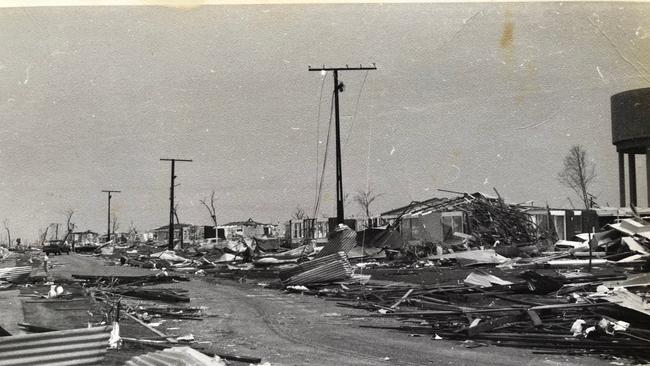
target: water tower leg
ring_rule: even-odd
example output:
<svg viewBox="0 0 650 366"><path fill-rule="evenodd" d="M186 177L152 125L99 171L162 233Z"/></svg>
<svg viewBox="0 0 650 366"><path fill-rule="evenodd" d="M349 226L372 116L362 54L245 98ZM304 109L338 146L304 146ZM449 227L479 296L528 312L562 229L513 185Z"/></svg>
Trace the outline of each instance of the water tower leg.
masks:
<svg viewBox="0 0 650 366"><path fill-rule="evenodd" d="M623 152L619 152L618 155L619 182L620 205L620 207L625 207L626 203L625 187L625 161Z"/></svg>
<svg viewBox="0 0 650 366"><path fill-rule="evenodd" d="M636 175L635 154L631 153L632 154L628 154L629 175L630 193L630 203L635 206L637 205Z"/></svg>

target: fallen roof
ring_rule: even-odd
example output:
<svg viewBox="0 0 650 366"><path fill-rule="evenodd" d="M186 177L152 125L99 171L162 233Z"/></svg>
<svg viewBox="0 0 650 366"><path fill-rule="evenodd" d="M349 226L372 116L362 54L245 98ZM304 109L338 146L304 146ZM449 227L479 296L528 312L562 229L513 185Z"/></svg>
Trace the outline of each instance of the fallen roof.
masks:
<svg viewBox="0 0 650 366"><path fill-rule="evenodd" d="M272 225L270 224L266 224L259 222L254 221L252 218L247 219L249 220L243 221L236 221L230 222L220 226L259 226Z"/></svg>
<svg viewBox="0 0 650 366"><path fill-rule="evenodd" d="M498 202L499 198L495 197L479 192L467 193L450 198L438 198L438 197L423 201L413 201L408 205L382 213L381 216L391 216L418 215L424 213L445 211L449 211L464 204L470 203L475 200L480 199L489 201ZM522 210L544 209L545 208L533 206L503 202L505 205L511 207L516 207Z"/></svg>

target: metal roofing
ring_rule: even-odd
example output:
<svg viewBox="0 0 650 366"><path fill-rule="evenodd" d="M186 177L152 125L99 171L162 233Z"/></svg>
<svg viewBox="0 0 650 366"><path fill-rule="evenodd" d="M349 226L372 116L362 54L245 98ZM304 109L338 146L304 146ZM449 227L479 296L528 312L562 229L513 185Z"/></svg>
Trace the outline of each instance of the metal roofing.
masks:
<svg viewBox="0 0 650 366"><path fill-rule="evenodd" d="M319 258L339 252L347 253L357 244L356 239L356 232L349 228L345 227L344 229L339 231L335 231L332 237L329 241L315 257Z"/></svg>
<svg viewBox="0 0 650 366"><path fill-rule="evenodd" d="M181 224L175 223L173 226L174 229L189 227L193 226L192 224L180 223ZM153 231L169 230L169 225L166 225L159 227L152 230ZM106 234L103 235L106 236Z"/></svg>
<svg viewBox="0 0 650 366"><path fill-rule="evenodd" d="M100 364L105 355L112 326L99 327L76 329L33 334L19 335L7 337L0 337L0 366L41 365L87 365Z"/></svg>
<svg viewBox="0 0 650 366"><path fill-rule="evenodd" d="M20 266L18 267L0 268L0 280L2 280L10 282L14 282L22 277L26 277L30 274L32 270L32 266Z"/></svg>
<svg viewBox="0 0 650 366"><path fill-rule="evenodd" d="M189 347L175 347L160 351L147 353L143 355L133 357L125 363L125 366L149 366L153 365L162 366L222 366L226 364L217 357L210 357Z"/></svg>
<svg viewBox="0 0 650 366"><path fill-rule="evenodd" d="M272 225L270 224L266 224L259 222L254 221L252 218L247 219L249 220L243 221L236 221L227 223L221 226L263 226Z"/></svg>
<svg viewBox="0 0 650 366"><path fill-rule="evenodd" d="M299 264L298 266L281 272L280 275L285 285L304 285L314 283L328 282L350 278L353 273L353 269L348 260L344 252L339 252L324 257L315 259L311 261Z"/></svg>

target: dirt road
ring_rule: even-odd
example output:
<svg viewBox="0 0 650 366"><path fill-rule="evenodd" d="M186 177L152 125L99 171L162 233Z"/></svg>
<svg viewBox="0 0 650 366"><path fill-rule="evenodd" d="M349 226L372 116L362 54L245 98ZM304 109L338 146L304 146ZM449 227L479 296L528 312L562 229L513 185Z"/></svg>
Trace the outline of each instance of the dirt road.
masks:
<svg viewBox="0 0 650 366"><path fill-rule="evenodd" d="M181 287L189 290L192 306L205 306L210 316L201 321L166 321L158 329L170 335L193 334L197 340L207 342L228 353L258 356L274 365L533 365L609 365L608 361L592 357L581 357L535 354L528 350L493 346L474 348L466 348L458 341L432 340L429 336L414 337L406 333L389 330L359 327L363 325L399 325L396 321L389 319L367 318L368 312L340 307L333 302L318 298L263 288L255 284L243 284L230 281L207 278L196 278L189 282L159 285L163 287ZM103 261L94 258L72 255L53 257L54 273L66 276L72 273L121 273L152 272L142 269L105 266Z"/></svg>

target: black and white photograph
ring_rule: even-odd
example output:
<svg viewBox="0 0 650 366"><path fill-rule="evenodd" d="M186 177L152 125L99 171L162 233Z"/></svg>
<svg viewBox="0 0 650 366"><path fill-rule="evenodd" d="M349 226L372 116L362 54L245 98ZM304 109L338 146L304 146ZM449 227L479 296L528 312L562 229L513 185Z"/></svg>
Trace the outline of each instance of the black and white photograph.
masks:
<svg viewBox="0 0 650 366"><path fill-rule="evenodd" d="M533 1L223 0L1 0L0 11L0 366L59 365L207 365L215 366L372 365L548 365L621 366L650 364L650 1Z"/></svg>

